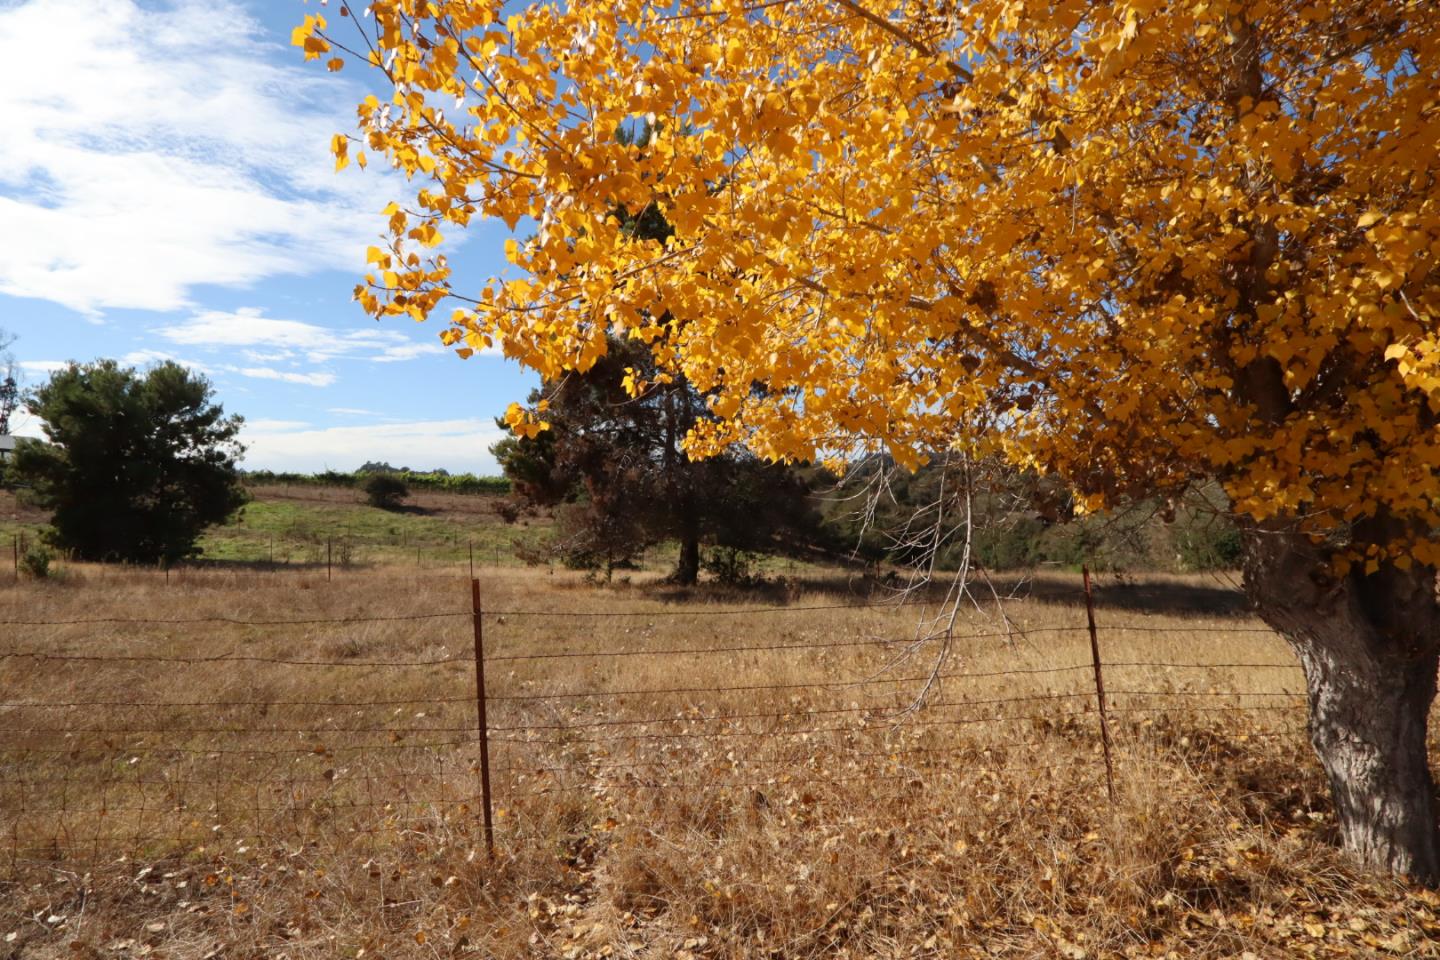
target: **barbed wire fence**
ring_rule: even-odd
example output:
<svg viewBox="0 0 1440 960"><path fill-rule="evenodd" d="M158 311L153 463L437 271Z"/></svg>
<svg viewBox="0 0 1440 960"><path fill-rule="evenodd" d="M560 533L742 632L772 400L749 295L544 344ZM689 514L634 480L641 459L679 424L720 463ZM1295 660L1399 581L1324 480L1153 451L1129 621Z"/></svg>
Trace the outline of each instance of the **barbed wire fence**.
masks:
<svg viewBox="0 0 1440 960"><path fill-rule="evenodd" d="M479 579L456 609L423 613L341 617L9 618L0 621L0 823L12 870L31 862L83 862L245 849L247 845L370 845L407 833L444 833L494 856L543 819L545 803L591 804L688 790L712 797L780 790L805 793L845 784L885 784L902 795L976 752L955 733L985 730L1008 752L1061 736L1083 747L1063 764L1035 767L1035 774L1080 770L1114 797L1131 783L1111 754L1138 748L1168 704L1182 703L1187 713L1274 719L1247 738L1298 738L1304 724L1304 698L1283 685L1245 691L1186 683L1174 690L1134 679L1157 672L1201 679L1223 670L1284 677L1297 671L1293 660L1103 659L1106 634L1117 630L1163 635L1193 629L1135 621L1098 624L1086 577L1086 622L1028 629L1028 641L1088 640L1089 658L1055 655L1061 662L966 670L963 656L933 672L910 666L914 637L876 635L790 640L771 621L890 605L845 603L662 610L484 609ZM342 636L380 625L417 637L419 653L394 658L364 656ZM585 626L604 620L644 622L642 641L618 646L589 644ZM723 642L685 642L686 625L711 617L745 618ZM540 623L545 644L485 643L511 624ZM1014 638L1009 630L954 635L952 648ZM1205 632L1273 636L1267 628L1235 626ZM157 686L169 695L126 698L126 689ZM1044 684L1041 689L983 689L985 683ZM46 642L21 638L26 631L60 631ZM263 651L252 642L260 634L279 642ZM342 635L318 644L315 630ZM743 661L753 678L725 665Z"/></svg>

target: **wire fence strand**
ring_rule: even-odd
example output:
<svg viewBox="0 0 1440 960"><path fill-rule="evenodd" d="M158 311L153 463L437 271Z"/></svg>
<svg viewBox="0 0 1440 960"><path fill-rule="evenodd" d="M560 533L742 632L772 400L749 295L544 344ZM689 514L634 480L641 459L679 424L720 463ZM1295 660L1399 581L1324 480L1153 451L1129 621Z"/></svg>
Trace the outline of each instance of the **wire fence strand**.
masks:
<svg viewBox="0 0 1440 960"><path fill-rule="evenodd" d="M481 775L498 776L501 804L588 803L617 792L663 802L667 791L700 787L710 803L733 791L846 789L856 784L901 784L900 801L913 796L914 785L963 778L976 763L1101 780L1092 755L1099 738L1090 663L1062 643L1049 663L1017 660L1013 641L1085 636L1084 623L924 636L886 632L766 637L756 619L827 611L896 612L894 601L610 610L481 609L325 617L246 616L10 618L0 661L0 857L8 840L10 859L98 856L150 847L182 848L249 837L374 836L426 817L476 830ZM1262 740L1303 743L1304 687L1285 688L1297 664L1264 658L1135 657L1104 662L1121 676L1101 700L1136 765L1163 748L1199 755ZM405 635L382 656L328 655L320 627L392 624ZM1184 627L1131 621L1104 626L1105 639L1198 635L1271 635L1269 630L1241 625ZM568 622L642 619L654 642L585 646ZM493 689L472 686L477 655L450 622L467 621L492 632ZM164 635L165 649L146 649L138 629L209 626L265 628L261 638L236 642L234 633ZM139 683L163 688L188 667L205 668L206 696L162 690L127 698L118 692ZM732 628L707 641L695 639L694 618L744 618L745 637ZM725 657L723 682L705 683L685 676L698 658ZM1134 785L1196 775L1188 766L1124 772ZM1033 748L1064 741L1080 751L1063 763L1038 762ZM492 708L483 732L500 752L491 770L479 751L484 701ZM168 834L124 833L158 817L176 821ZM938 648L948 644L951 659L921 668L913 655Z"/></svg>

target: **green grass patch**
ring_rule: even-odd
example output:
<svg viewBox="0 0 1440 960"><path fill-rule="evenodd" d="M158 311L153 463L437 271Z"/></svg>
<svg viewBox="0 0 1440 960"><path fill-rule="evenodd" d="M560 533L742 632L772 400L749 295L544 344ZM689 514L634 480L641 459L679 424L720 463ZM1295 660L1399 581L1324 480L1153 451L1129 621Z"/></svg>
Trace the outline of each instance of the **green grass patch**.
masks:
<svg viewBox="0 0 1440 960"><path fill-rule="evenodd" d="M418 510L386 511L357 501L353 503L260 498L247 505L226 525L210 529L200 542L203 559L213 561L325 564L328 559L335 564L414 563L424 566L466 562L473 547L478 564L514 563L513 542L533 539L544 532L544 523L506 524L489 510L423 512Z"/></svg>

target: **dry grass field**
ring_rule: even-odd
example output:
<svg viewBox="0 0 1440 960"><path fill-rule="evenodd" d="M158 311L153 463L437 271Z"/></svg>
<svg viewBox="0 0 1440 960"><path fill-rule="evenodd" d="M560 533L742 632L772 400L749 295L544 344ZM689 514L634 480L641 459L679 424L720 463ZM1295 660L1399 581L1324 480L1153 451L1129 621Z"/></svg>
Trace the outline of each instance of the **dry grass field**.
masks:
<svg viewBox="0 0 1440 960"><path fill-rule="evenodd" d="M496 851L488 857L481 822L470 588L461 573L389 566L347 570L327 583L323 569L130 572L69 565L60 580L0 587L0 957L632 957L636 958L1440 956L1440 901L1432 893L1352 872L1336 852L1326 787L1304 739L1300 676L1288 652L1217 580L1172 578L1100 585L1097 614L1114 743L1115 798L1108 798L1079 578L1053 574L1005 605L1012 631L988 608L964 616L924 707L913 708L938 651L908 645L923 613L843 576L797 580L749 597L637 581L605 591L547 571L485 570L482 577Z"/></svg>

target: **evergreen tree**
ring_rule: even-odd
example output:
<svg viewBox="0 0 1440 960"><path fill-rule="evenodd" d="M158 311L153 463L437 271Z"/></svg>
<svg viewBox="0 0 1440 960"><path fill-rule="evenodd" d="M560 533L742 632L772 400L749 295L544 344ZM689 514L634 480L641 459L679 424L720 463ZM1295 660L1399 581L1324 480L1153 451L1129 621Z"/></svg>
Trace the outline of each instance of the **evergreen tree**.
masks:
<svg viewBox="0 0 1440 960"><path fill-rule="evenodd" d="M206 379L168 361L141 375L108 359L85 365L73 363L57 372L27 400L27 409L41 419L49 443L21 441L12 467L12 479L30 487L30 498L53 511L54 544L85 560L171 563L196 553L196 541L207 526L224 520L247 501L235 464L243 449L236 439L243 419L225 415Z"/></svg>

